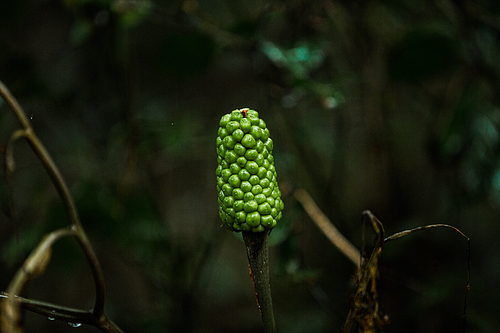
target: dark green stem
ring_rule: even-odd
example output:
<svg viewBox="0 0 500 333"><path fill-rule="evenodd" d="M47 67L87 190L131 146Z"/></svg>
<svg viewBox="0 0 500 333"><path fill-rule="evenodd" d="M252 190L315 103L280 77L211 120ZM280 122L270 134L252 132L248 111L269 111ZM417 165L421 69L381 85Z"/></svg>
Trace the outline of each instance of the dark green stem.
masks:
<svg viewBox="0 0 500 333"><path fill-rule="evenodd" d="M249 265L250 276L254 286L257 304L261 315L265 333L277 333L276 329L274 317L271 293L270 284L268 246L268 232L252 233L254 232L243 232L243 238L246 246Z"/></svg>

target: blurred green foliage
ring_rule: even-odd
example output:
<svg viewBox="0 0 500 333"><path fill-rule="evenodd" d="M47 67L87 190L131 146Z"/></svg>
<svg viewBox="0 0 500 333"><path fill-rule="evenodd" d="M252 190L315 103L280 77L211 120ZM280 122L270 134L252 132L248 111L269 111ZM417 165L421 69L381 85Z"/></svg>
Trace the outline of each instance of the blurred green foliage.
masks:
<svg viewBox="0 0 500 333"><path fill-rule="evenodd" d="M305 188L334 223L355 244L361 248L360 213L368 208L382 221L388 234L424 224L445 223L455 225L472 239L472 285L467 308L469 331L495 332L500 325L497 313L500 299L494 291L500 276L500 264L495 253L499 245L500 173L500 34L498 1L351 1L75 0L7 1L0 3L0 78L15 94L70 185L84 225L101 260L108 288L109 316L127 332L259 332L260 326L242 241L219 227L215 186L215 140L219 117L235 108L248 107L258 110L268 125L275 144L275 162L287 209L278 228L271 233L274 301L279 332L329 332L339 330L349 310L346 294L353 286L353 268L311 222L289 191L297 187ZM380 307L391 319L387 332L440 332L460 329L466 273L466 244L456 235L434 230L393 242L383 250L380 265ZM65 213L47 176L25 143L15 145L16 173L9 178L1 170L0 197L1 290L5 290L16 268L44 234L65 224ZM31 297L89 308L93 301L88 269L75 244L60 244L61 256L28 288ZM68 331L68 327L27 312L25 331ZM5 103L0 105L0 149L17 126Z"/></svg>

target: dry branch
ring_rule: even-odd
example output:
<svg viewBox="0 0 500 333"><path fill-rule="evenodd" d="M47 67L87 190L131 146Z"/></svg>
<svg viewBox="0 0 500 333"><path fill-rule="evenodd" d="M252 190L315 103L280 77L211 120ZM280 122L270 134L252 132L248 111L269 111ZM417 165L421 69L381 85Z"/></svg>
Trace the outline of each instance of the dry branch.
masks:
<svg viewBox="0 0 500 333"><path fill-rule="evenodd" d="M332 243L351 261L359 268L360 266L361 256L359 251L332 223L316 204L310 195L304 189L297 189L294 193L295 198L300 202L312 220Z"/></svg>
<svg viewBox="0 0 500 333"><path fill-rule="evenodd" d="M9 285L7 294L2 294L3 299L2 310L2 331L10 333L18 333L20 329L17 323L19 319L18 305L24 306L28 309L40 313L44 313L49 304L27 300L23 302L17 297L26 283L41 273L50 259L51 246L56 240L64 236L71 235L75 237L83 251L91 269L95 284L96 296L91 322L87 319L88 313L72 309L68 309L76 318L78 323L84 322L95 326L105 332L122 332L115 324L108 320L104 313L105 287L102 271L96 255L81 224L73 198L59 170L48 152L34 132L32 127L25 113L15 98L0 80L0 95L14 113L22 128L13 133L5 149L5 159L7 176L15 170L13 146L20 139L26 139L46 170L64 205L69 221L68 228L55 231L46 236L28 258L17 272ZM55 306L50 310L57 314L61 307ZM66 318L62 312L56 319Z"/></svg>

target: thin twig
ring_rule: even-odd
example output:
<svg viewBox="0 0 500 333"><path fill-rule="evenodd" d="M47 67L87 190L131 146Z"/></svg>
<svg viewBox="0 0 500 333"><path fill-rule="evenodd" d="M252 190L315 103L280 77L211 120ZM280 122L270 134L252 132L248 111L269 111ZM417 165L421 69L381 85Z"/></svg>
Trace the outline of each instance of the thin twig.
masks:
<svg viewBox="0 0 500 333"><path fill-rule="evenodd" d="M69 227L72 231L84 253L90 266L94 280L96 292L96 298L92 314L101 329L107 327L114 332L119 332L115 328L116 325L109 321L104 314L105 290L104 280L101 268L96 255L80 222L76 207L72 195L59 170L46 149L35 134L31 125L23 110L15 98L4 84L0 80L0 95L3 99L10 107L23 128L13 133L6 149L6 158L7 172L12 172L15 166L13 156L13 146L16 141L22 138L26 139L42 163L63 202L69 221ZM24 282L21 284L14 278L10 285L24 285ZM16 295L22 289L12 289L9 285L9 290L16 290L10 295ZM11 297L8 302L14 302L15 297Z"/></svg>
<svg viewBox="0 0 500 333"><path fill-rule="evenodd" d="M91 311L87 311L83 310L65 307L56 304L40 301L24 298L16 295L14 298L21 308L34 312L52 319L76 323L89 324L93 324L95 321ZM0 293L0 298L9 298L9 293Z"/></svg>
<svg viewBox="0 0 500 333"><path fill-rule="evenodd" d="M470 281L471 261L471 257L470 238L457 228L453 226L446 224L431 224L410 229L399 232L385 238L383 243L386 243L392 240L408 235L408 234L428 229L442 227L447 228L451 228L457 232L467 240L468 264L467 278L466 287L464 298L464 303L462 321L462 333L465 333L466 329L466 317L467 299L467 295L470 290Z"/></svg>
<svg viewBox="0 0 500 333"><path fill-rule="evenodd" d="M297 189L294 193L295 198L300 202L312 220L332 243L350 260L359 268L361 257L359 250L346 238L343 235L332 223L316 204L309 194L303 189Z"/></svg>
<svg viewBox="0 0 500 333"><path fill-rule="evenodd" d="M440 227L450 228L456 231L457 232L469 241L470 240L468 236L467 236L457 228L453 226L446 224L430 224L432 225L427 225L418 227L411 229L406 230L399 232L387 237L384 239L384 243L386 243L392 240L402 237L411 233L428 229Z"/></svg>
<svg viewBox="0 0 500 333"><path fill-rule="evenodd" d="M21 308L34 312L52 319L63 321L74 324L86 324L98 327L101 331L109 333L123 333L123 331L105 317L101 318L101 322L93 315L92 311L84 310L61 306L56 304L36 300L28 299L18 296L14 296L14 298ZM0 292L0 298L6 299L9 297L7 293Z"/></svg>
<svg viewBox="0 0 500 333"><path fill-rule="evenodd" d="M94 314L99 317L103 314L105 295L105 288L103 275L96 255L80 222L76 207L72 196L58 168L41 142L31 130L26 137L47 171L60 195L66 209L70 224L77 232L75 236L85 254L93 275L96 289L96 298L94 308Z"/></svg>

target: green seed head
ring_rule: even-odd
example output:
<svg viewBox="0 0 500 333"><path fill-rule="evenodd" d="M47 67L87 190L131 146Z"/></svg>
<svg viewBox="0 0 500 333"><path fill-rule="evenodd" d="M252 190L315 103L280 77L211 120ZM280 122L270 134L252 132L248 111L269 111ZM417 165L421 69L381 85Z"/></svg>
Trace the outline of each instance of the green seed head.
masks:
<svg viewBox="0 0 500 333"><path fill-rule="evenodd" d="M272 154L273 146L266 123L260 118L257 111L246 109L235 110L221 117L216 143L218 165L216 169L219 213L225 227L233 231L243 231L262 232L274 228L281 218L284 205L281 196L277 182L277 176L274 166L274 159Z"/></svg>

